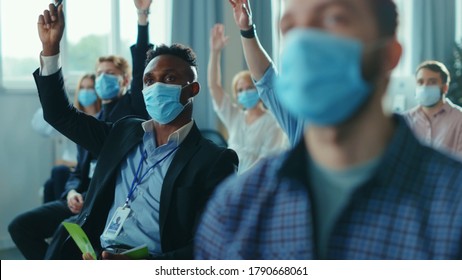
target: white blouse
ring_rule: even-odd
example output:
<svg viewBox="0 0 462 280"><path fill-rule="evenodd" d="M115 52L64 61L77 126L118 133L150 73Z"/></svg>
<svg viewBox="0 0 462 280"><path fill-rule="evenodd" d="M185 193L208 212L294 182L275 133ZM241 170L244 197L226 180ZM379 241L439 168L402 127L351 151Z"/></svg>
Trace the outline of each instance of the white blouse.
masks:
<svg viewBox="0 0 462 280"><path fill-rule="evenodd" d="M245 111L240 108L231 101L229 95L224 95L220 107L212 98L214 109L218 116L225 126L228 131L229 136L228 143L228 147L236 152L239 158L239 163L238 174L241 174L250 168L262 158L281 152L289 148L289 142L287 137L280 127L272 114L268 111L252 123L248 125L245 120Z"/></svg>

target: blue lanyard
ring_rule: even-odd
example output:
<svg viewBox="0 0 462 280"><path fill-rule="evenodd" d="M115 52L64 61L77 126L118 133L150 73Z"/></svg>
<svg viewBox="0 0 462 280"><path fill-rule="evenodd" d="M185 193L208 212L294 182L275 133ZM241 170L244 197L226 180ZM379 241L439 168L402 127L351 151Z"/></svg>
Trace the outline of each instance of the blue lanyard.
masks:
<svg viewBox="0 0 462 280"><path fill-rule="evenodd" d="M147 153L145 150L142 154L142 156L133 180L131 185L130 190L125 201L123 208L127 207L134 192L139 185L143 180L148 173L168 157L180 147L178 146L177 146L162 158L155 163L141 176L139 180L138 180L141 170L142 164L143 166L143 162L147 157Z"/></svg>

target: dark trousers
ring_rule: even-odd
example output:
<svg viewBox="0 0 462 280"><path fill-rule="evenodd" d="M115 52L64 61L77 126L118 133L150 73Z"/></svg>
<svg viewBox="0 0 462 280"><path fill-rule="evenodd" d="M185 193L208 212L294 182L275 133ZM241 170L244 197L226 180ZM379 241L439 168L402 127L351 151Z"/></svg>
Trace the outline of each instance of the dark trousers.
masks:
<svg viewBox="0 0 462 280"><path fill-rule="evenodd" d="M66 243L68 246L64 246L66 239L71 238L62 224L60 224L54 234L47 251L44 257L45 260L53 260L74 259L78 259L78 257L70 257L73 256L80 256L82 254L74 242L70 243L70 242ZM78 214L67 219L65 221L70 222L77 223ZM63 251L67 253L63 255Z"/></svg>
<svg viewBox="0 0 462 280"><path fill-rule="evenodd" d="M51 172L51 177L45 182L44 187L44 193L43 197L44 203L50 202L61 198L62 193L64 192L65 186L70 174L70 167L63 165L54 166Z"/></svg>
<svg viewBox="0 0 462 280"><path fill-rule="evenodd" d="M55 231L64 220L74 215L68 208L66 200L57 200L45 204L32 210L19 215L9 224L8 229L12 239L26 259L44 259L47 250L49 246L45 239L52 237Z"/></svg>

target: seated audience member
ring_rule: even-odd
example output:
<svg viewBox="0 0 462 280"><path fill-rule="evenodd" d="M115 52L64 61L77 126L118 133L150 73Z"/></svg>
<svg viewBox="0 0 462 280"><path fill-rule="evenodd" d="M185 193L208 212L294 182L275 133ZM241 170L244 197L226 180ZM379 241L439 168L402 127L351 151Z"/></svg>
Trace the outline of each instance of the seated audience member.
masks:
<svg viewBox="0 0 462 280"><path fill-rule="evenodd" d="M79 146L78 163L76 169L70 175L65 185L65 189L61 196L61 200L42 206L19 216L9 225L10 233L16 245L27 259L42 259L47 256L47 250L53 251L61 242L59 238L52 238L50 245L45 240L51 237L62 221L80 212L88 186L93 175L97 160L96 156ZM108 122L115 122L126 115L134 115L142 117L148 116L142 94L144 64L146 59L146 52L153 46L149 44L148 27L148 18L149 10L152 0L134 0L138 16L138 35L136 44L131 47L133 66L133 78L131 78L128 62L124 58L117 56L110 56L100 57L96 66L96 70L99 74L98 87L101 93L96 93L103 98L103 112L97 115L98 119ZM111 86L102 77L111 75L117 77L118 83ZM126 93L127 83L131 80L131 90ZM82 111L80 106L74 106ZM58 60L58 56L51 59Z"/></svg>
<svg viewBox="0 0 462 280"><path fill-rule="evenodd" d="M77 88L74 95L74 100L73 104L75 108L82 112L86 113L88 115L95 117L97 116L101 109L101 100L98 96L95 90L95 74L84 74L78 82Z"/></svg>
<svg viewBox="0 0 462 280"><path fill-rule="evenodd" d="M382 105L392 70L398 64L402 50L396 37L397 21L396 6L392 0L350 0L336 1L314 0L289 0L280 23L285 42L281 60L281 73L276 80L273 103L280 105L279 118L289 115L302 119L306 124L302 139L288 153L265 160L253 169L238 177L233 177L218 187L206 208L195 238L195 258L200 259L462 259L462 163L420 144L401 115L385 115ZM243 38L245 51L250 70L256 69L251 60L257 57L265 57L252 30L249 1L231 0L237 24L248 38ZM265 79L252 73L258 79Z"/></svg>
<svg viewBox="0 0 462 280"><path fill-rule="evenodd" d="M240 1L229 0L234 10L234 17L236 24L241 30L241 41L243 48L246 61L258 93L264 104L274 116L282 129L286 134L289 140L291 146L296 145L302 136L306 123L304 119L287 113L285 108L281 107L279 100L275 97L273 82L278 73L269 56L262 47L258 39L255 26L252 21L252 17L247 15L251 12L248 1ZM333 81L326 81L329 85Z"/></svg>
<svg viewBox="0 0 462 280"><path fill-rule="evenodd" d="M100 119L105 121L114 122L129 115L145 118L149 117L145 107L142 93L143 83L143 74L147 51L153 48L153 45L149 44L149 34L148 29L149 25L148 16L152 0L134 0L134 4L137 9L138 30L137 43L131 46L131 51L133 67L133 73L130 73L130 67L128 62L122 57L116 55L112 55L99 57L96 66L96 92L102 100L102 115ZM59 55L46 59L57 63ZM130 83L130 88L127 87Z"/></svg>
<svg viewBox="0 0 462 280"><path fill-rule="evenodd" d="M220 24L216 24L211 32L210 39L210 55L208 69L208 84L210 93L213 101L214 109L228 131L229 136L228 143L229 148L235 150L239 158L239 175L247 170L264 157L284 151L289 147L287 137L279 126L271 113L266 110L259 98L258 93L248 71L243 71L235 75L232 84L233 97L239 104L239 106L233 103L229 95L224 92L221 80L221 67L220 65L221 53L227 42L227 38L224 34L224 26Z"/></svg>
<svg viewBox="0 0 462 280"><path fill-rule="evenodd" d="M44 203L43 205L19 215L13 219L8 228L11 237L16 246L21 252L26 259L43 259L48 246L46 239L50 237L62 221L79 212L83 202L82 194L86 191L89 180L81 180L83 149L77 146L78 153L76 166L69 172L63 182L63 185L58 187L55 191L57 196ZM87 74L82 76L77 85L74 100L74 107L88 115L95 116L99 111L101 103L94 90L95 75L91 74ZM53 185L57 185L57 182L54 176L58 176L55 172L56 166L52 172L53 176L49 179L45 185L45 193L47 188L47 184L54 180Z"/></svg>
<svg viewBox="0 0 462 280"><path fill-rule="evenodd" d="M64 136L59 133L43 119L43 111L40 106L34 114L31 123L33 129L41 135L45 137L53 139L54 153L57 155L53 166L51 172L50 176L44 184L43 189L43 203L45 203L59 199L71 171L76 167L77 153L77 148L75 144Z"/></svg>
<svg viewBox="0 0 462 280"><path fill-rule="evenodd" d="M149 52L143 78L143 97L151 120L146 121L136 118L125 118L114 123L107 123L79 113L68 105L61 71L58 67L40 68L34 74L45 119L56 129L99 158L81 211L76 221L88 235L90 241L103 259L119 259L127 256L107 252L105 248L126 248L146 244L152 259L192 259L192 242L198 220L207 200L217 184L236 171L238 160L234 151L219 147L202 137L192 118L193 97L199 93L200 87L197 81L196 60L192 50L181 45L159 46ZM63 7L51 5L39 18L38 29L42 44L41 61L45 61L47 57L58 55L60 42L64 29ZM54 237L63 242L47 253L47 258L78 259L83 256L61 225ZM121 228L115 232L107 230L113 217L121 216Z"/></svg>
<svg viewBox="0 0 462 280"><path fill-rule="evenodd" d="M417 86L415 95L418 105L406 113L405 116L410 126L419 139L435 148L440 149L461 159L462 159L462 108L452 103L446 96L449 88L450 80L450 74L444 64L436 61L426 61L418 66L416 74Z"/></svg>
<svg viewBox="0 0 462 280"><path fill-rule="evenodd" d="M74 96L74 100L73 104L75 108L83 112L96 118L101 110L101 100L97 95L94 88L95 86L95 74L85 74L79 79L77 86ZM70 178L74 177L76 172L80 172L77 169L81 168L81 164L79 161L79 157L82 157L85 152L81 147L76 146L78 151L77 156L77 162L74 168L72 168L66 177L66 180L64 181L64 185L57 188L56 182L54 185L54 199L45 201L46 202L52 201L58 199L60 199L67 187L68 187ZM45 184L45 196L47 196L47 184ZM70 140L66 139L67 141L71 142Z"/></svg>

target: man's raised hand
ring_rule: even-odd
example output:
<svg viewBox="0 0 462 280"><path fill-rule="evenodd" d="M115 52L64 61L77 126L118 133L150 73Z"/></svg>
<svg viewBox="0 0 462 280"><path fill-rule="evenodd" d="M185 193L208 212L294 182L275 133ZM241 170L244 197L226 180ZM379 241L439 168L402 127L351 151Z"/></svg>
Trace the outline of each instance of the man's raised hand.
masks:
<svg viewBox="0 0 462 280"><path fill-rule="evenodd" d="M211 50L218 52L222 50L226 45L230 37L226 36L225 37L224 29L224 25L220 24L215 24L211 31L210 42L210 46Z"/></svg>
<svg viewBox="0 0 462 280"><path fill-rule="evenodd" d="M152 3L152 0L134 0L135 7L139 10L148 10L150 7Z"/></svg>
<svg viewBox="0 0 462 280"><path fill-rule="evenodd" d="M248 30L253 23L252 20L252 14L249 2L248 0L228 0L231 5L233 9L233 13L236 25L237 25L240 30Z"/></svg>
<svg viewBox="0 0 462 280"><path fill-rule="evenodd" d="M55 55L59 53L59 45L63 35L64 31L65 24L62 4L57 7L53 4L49 4L49 9L44 11L38 18L38 29L39 37L42 43L42 55L47 56Z"/></svg>

